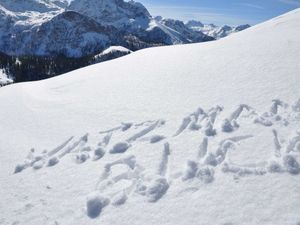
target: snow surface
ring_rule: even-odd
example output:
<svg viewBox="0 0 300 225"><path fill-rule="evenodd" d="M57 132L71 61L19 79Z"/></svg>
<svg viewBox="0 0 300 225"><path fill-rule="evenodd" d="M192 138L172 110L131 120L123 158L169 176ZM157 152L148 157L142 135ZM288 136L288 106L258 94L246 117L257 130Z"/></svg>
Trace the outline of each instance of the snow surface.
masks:
<svg viewBox="0 0 300 225"><path fill-rule="evenodd" d="M6 73L1 69L0 70L0 87L5 85L13 83L13 80L9 78L8 77Z"/></svg>
<svg viewBox="0 0 300 225"><path fill-rule="evenodd" d="M122 46L111 46L109 47L99 54L94 56L95 59L96 57L96 59L103 56L116 53L116 52L128 54L133 52L132 51Z"/></svg>
<svg viewBox="0 0 300 225"><path fill-rule="evenodd" d="M0 132L1 136L0 149L0 224L52 225L62 224L151 225L155 224L174 225L238 224L295 225L300 224L300 76L299 56L300 52L300 9L215 42L147 49L133 53L128 56L85 68L48 80L10 85L0 89L1 117Z"/></svg>
<svg viewBox="0 0 300 225"><path fill-rule="evenodd" d="M132 51L124 47L120 46L110 46L110 47L103 51L102 54L109 54L113 52L119 51L120 52L131 53Z"/></svg>

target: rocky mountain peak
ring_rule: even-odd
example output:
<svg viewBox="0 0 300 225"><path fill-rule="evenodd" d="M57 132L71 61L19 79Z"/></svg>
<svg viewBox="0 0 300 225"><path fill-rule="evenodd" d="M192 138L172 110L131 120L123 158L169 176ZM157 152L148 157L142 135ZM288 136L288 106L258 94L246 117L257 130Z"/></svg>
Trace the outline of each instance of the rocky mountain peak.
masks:
<svg viewBox="0 0 300 225"><path fill-rule="evenodd" d="M126 2L123 0L73 0L67 9L78 12L82 14L90 17L94 19L98 22L102 24L108 25L112 25L116 27L120 27L121 26L139 22L142 20L149 20L151 16L147 9L141 4L137 2L133 1Z"/></svg>

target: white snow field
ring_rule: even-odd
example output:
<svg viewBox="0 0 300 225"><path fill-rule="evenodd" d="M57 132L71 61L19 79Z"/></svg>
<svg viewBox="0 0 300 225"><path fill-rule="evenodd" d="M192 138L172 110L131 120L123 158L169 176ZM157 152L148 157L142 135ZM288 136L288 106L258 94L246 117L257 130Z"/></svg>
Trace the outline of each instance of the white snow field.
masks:
<svg viewBox="0 0 300 225"><path fill-rule="evenodd" d="M53 225L215 225L300 225L300 219L300 9L289 13L218 41L198 44L155 48L139 51L118 59L85 68L48 80L10 85L0 89L1 108L0 113L0 224Z"/></svg>

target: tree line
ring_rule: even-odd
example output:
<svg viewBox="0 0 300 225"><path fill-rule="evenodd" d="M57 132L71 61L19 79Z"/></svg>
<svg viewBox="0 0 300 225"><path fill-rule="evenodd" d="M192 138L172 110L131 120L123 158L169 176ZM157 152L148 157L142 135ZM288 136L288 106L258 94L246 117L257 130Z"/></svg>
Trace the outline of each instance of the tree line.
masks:
<svg viewBox="0 0 300 225"><path fill-rule="evenodd" d="M46 56L10 56L0 52L0 69L4 70L6 74L16 82L20 82L40 80L48 78L69 72L73 70L93 64L95 60L93 56L87 56L79 58L70 58L63 55L53 56L50 57Z"/></svg>

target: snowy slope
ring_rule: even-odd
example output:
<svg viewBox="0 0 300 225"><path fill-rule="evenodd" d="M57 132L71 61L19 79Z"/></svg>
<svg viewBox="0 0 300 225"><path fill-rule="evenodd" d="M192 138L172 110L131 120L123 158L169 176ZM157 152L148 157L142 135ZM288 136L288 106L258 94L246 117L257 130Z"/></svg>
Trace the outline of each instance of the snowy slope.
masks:
<svg viewBox="0 0 300 225"><path fill-rule="evenodd" d="M96 59L100 57L100 58L104 56L116 53L127 54L133 53L132 52L132 51L124 47L120 46L110 46L110 47L104 50L103 52L99 54L94 56L95 58Z"/></svg>
<svg viewBox="0 0 300 225"><path fill-rule="evenodd" d="M299 9L216 42L156 48L139 51L118 59L81 69L59 77L43 81L11 85L0 89L1 117L0 133L2 140L0 144L0 224L65 224L150 225L154 224L175 225L238 224L295 225L300 223L300 100L300 66L298 62L300 51L300 11Z"/></svg>
<svg viewBox="0 0 300 225"><path fill-rule="evenodd" d="M113 53L116 52L132 53L132 51L128 49L121 46L112 46L106 49L100 54L98 55L100 56ZM95 57L97 57L96 55Z"/></svg>
<svg viewBox="0 0 300 225"><path fill-rule="evenodd" d="M101 53L94 56L95 63L103 62L109 60L124 56L129 54L133 52L132 51L124 47L120 46L110 46L110 47L106 49L102 52Z"/></svg>

